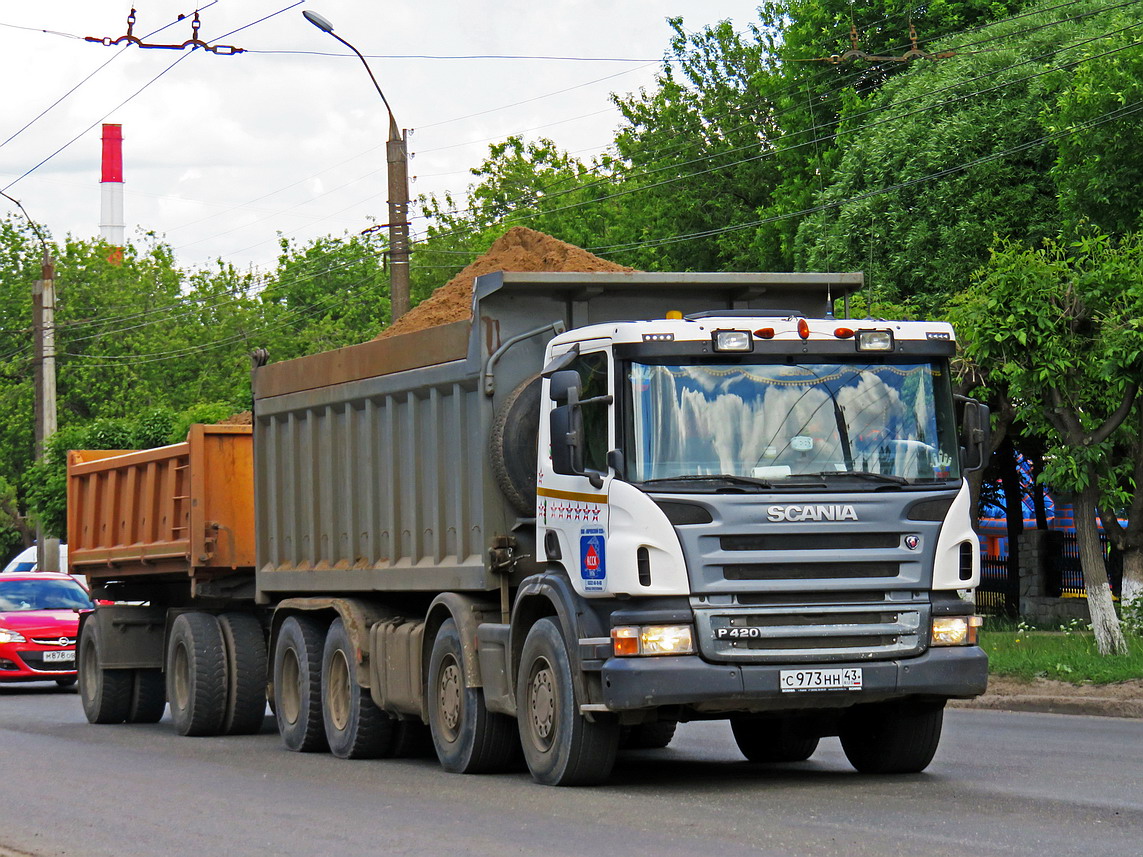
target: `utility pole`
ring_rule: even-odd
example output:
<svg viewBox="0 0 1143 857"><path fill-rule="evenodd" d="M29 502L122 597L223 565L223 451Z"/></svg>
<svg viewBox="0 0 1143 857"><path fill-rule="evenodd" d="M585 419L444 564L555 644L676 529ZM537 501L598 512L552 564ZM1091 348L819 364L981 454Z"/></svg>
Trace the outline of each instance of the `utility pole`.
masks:
<svg viewBox="0 0 1143 857"><path fill-rule="evenodd" d="M390 130L386 148L388 165L389 249L391 269L390 291L391 311L391 320L395 321L410 310L410 271L408 206L409 200L407 165L407 132L398 130L395 119L390 113Z"/></svg>
<svg viewBox="0 0 1143 857"><path fill-rule="evenodd" d="M35 402L35 452L37 459L44 455L47 440L57 429L55 350L55 302L54 262L45 245L40 281L36 281L33 292L34 364ZM59 538L46 539L43 524L37 524L37 560L40 571L60 571Z"/></svg>
<svg viewBox="0 0 1143 857"><path fill-rule="evenodd" d="M356 47L334 32L332 23L315 12L307 10L302 13L304 18L317 28L330 35L351 50L363 63L388 113L389 119L389 137L386 145L389 219L388 227L389 241L391 321L395 321L410 309L409 228L408 210L409 202L407 155L407 132L399 129L392 110L366 59Z"/></svg>

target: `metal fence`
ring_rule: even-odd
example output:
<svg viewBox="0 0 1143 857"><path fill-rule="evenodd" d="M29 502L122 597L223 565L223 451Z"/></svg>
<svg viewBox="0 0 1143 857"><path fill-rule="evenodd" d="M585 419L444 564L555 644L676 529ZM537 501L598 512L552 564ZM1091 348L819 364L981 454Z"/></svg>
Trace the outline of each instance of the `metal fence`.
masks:
<svg viewBox="0 0 1143 857"><path fill-rule="evenodd" d="M1020 574L1017 561L1009 555L998 556L981 554L981 582L976 591L977 610L983 613L1000 614L1015 618L1019 612ZM1045 594L1050 597L1085 597L1086 593L1075 532L1049 531L1046 542L1046 560L1043 567ZM1123 569L1122 554L1109 541L1102 532L1100 536L1108 578L1114 597L1120 597Z"/></svg>
<svg viewBox="0 0 1143 857"><path fill-rule="evenodd" d="M981 554L981 580L975 594L976 603L978 612L1003 615L1015 618L1019 611L1019 571L1014 557Z"/></svg>
<svg viewBox="0 0 1143 857"><path fill-rule="evenodd" d="M1047 538L1048 560L1045 570L1046 575L1045 586L1046 594L1051 597L1083 597L1085 593L1083 574L1080 562L1077 538L1074 533L1050 531ZM1102 532L1100 537L1109 583L1116 598L1120 596L1122 583L1123 565L1121 552L1112 545Z"/></svg>

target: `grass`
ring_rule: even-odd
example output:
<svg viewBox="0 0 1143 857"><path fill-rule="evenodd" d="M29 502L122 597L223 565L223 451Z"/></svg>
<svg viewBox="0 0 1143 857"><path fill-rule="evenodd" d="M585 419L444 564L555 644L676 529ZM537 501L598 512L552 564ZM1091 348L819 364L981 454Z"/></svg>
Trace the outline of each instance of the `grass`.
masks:
<svg viewBox="0 0 1143 857"><path fill-rule="evenodd" d="M1046 678L1078 684L1088 683L1105 684L1143 678L1143 637L1131 634L1127 635L1129 651L1126 655L1102 656L1097 652L1093 633L1078 628L1076 623L1052 631L1034 629L1022 624L1002 623L989 617L980 634L980 644L989 656L991 674L1009 676L1023 679Z"/></svg>

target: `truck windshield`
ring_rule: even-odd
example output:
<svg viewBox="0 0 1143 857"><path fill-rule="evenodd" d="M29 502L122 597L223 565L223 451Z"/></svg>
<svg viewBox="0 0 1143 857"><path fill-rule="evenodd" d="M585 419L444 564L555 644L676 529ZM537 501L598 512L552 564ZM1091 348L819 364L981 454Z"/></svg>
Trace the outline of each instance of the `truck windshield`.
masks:
<svg viewBox="0 0 1143 857"><path fill-rule="evenodd" d="M634 482L677 482L691 490L718 490L721 483L744 490L807 484L909 484L960 479L959 460L948 368L946 362L861 362L839 363L630 363L627 371L628 403L627 478Z"/></svg>

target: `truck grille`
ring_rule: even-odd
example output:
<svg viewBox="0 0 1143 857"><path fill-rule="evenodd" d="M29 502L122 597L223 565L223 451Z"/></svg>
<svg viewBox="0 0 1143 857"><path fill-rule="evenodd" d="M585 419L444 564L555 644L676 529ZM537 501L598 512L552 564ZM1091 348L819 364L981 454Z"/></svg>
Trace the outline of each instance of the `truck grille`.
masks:
<svg viewBox="0 0 1143 857"><path fill-rule="evenodd" d="M919 654L925 646L930 609L927 601L898 602L885 592L879 604L847 604L823 605L807 595L806 602L815 604L810 608L794 604L763 606L739 603L738 599L726 599L723 604L696 604L695 612L700 651L709 660L726 662L741 661L763 662L767 660L789 662L874 660Z"/></svg>

